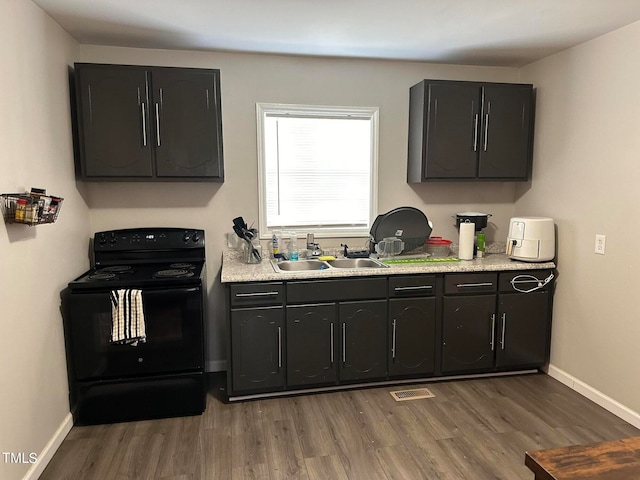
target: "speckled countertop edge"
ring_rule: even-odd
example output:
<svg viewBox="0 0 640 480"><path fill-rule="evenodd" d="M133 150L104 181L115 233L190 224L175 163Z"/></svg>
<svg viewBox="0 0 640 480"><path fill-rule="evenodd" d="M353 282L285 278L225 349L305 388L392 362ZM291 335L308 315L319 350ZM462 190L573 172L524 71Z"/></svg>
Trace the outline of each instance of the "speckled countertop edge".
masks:
<svg viewBox="0 0 640 480"><path fill-rule="evenodd" d="M401 264L390 265L389 268L363 269L329 269L318 271L306 271L279 273L274 270L269 259L264 259L258 264L247 264L242 261L240 253L236 251L224 251L222 257L221 283L233 283L302 280L334 278L340 278L420 274L449 273L506 271L521 270L533 270L555 268L555 262L525 262L512 260L505 253L497 253L489 254L482 258L466 261L435 263Z"/></svg>

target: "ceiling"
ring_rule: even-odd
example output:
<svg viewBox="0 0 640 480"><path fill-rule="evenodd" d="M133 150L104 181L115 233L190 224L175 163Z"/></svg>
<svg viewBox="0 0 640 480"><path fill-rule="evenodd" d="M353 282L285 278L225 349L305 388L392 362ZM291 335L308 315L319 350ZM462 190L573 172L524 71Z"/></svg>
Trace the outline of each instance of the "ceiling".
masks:
<svg viewBox="0 0 640 480"><path fill-rule="evenodd" d="M519 67L640 20L640 0L300 0L33 0L81 44L170 49L265 53L360 58L391 59L459 64Z"/></svg>

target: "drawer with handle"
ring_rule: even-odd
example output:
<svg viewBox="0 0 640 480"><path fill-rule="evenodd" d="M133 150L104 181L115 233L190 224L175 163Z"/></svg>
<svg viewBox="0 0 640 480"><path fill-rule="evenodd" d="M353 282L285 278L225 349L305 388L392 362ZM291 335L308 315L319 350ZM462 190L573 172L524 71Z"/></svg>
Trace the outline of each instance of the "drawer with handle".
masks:
<svg viewBox="0 0 640 480"><path fill-rule="evenodd" d="M449 274L445 275L444 284L444 295L461 294L493 293L497 291L498 277L498 273L466 273L464 274Z"/></svg>
<svg viewBox="0 0 640 480"><path fill-rule="evenodd" d="M390 298L399 297L414 297L433 296L436 292L436 279L435 275L414 275L410 276L389 277L389 284L388 295Z"/></svg>
<svg viewBox="0 0 640 480"><path fill-rule="evenodd" d="M230 299L232 307L259 305L273 305L282 304L284 300L284 286L282 282L273 282L269 283L259 283L230 285Z"/></svg>

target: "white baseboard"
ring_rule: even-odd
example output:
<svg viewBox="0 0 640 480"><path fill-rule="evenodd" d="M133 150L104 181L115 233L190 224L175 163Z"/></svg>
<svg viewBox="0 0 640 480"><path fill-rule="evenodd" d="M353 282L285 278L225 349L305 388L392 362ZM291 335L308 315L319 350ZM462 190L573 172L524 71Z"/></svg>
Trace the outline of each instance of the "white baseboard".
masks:
<svg viewBox="0 0 640 480"><path fill-rule="evenodd" d="M558 368L553 365L549 365L547 373L548 375L566 385L590 400L604 408L613 414L637 428L640 428L640 414L634 411L603 393L564 371Z"/></svg>
<svg viewBox="0 0 640 480"><path fill-rule="evenodd" d="M38 455L37 462L32 465L23 478L23 480L36 480L40 477L67 435L73 426L73 418L70 412L68 413L54 434L44 448Z"/></svg>
<svg viewBox="0 0 640 480"><path fill-rule="evenodd" d="M205 370L207 372L215 372L226 371L227 369L227 364L226 360L216 360L212 361L208 361L206 365Z"/></svg>

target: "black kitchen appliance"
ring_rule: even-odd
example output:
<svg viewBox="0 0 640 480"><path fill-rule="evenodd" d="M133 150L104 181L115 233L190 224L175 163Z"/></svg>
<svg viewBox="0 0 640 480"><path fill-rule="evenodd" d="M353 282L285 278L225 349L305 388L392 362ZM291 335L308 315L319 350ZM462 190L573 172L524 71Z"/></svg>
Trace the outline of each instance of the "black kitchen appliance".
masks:
<svg viewBox="0 0 640 480"><path fill-rule="evenodd" d="M80 424L93 424L199 414L205 409L206 385L204 374L204 330L206 281L205 276L205 235L203 230L175 228L138 228L97 232L92 241L93 268L69 283L62 295L62 305L70 389L70 402L75 421ZM135 289L141 292L147 340L134 345L111 342L112 318L111 294L119 289Z"/></svg>
<svg viewBox="0 0 640 480"><path fill-rule="evenodd" d="M424 213L420 210L414 207L404 206L392 210L384 214L377 216L370 230L370 253L376 253L375 247L377 243L387 238L396 237L404 242L404 249L403 253L407 253L423 245L429 237L432 231L432 227Z"/></svg>

